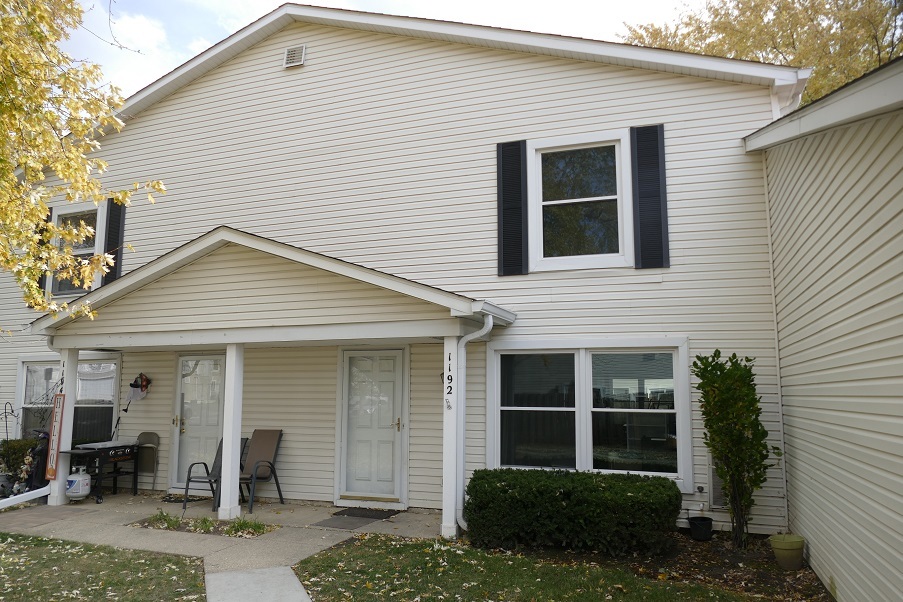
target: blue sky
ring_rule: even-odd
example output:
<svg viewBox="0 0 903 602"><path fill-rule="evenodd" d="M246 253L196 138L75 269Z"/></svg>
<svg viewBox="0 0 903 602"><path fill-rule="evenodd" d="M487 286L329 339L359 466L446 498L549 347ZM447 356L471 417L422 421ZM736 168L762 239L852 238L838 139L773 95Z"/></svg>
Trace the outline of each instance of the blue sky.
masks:
<svg viewBox="0 0 903 602"><path fill-rule="evenodd" d="M80 0L85 8L84 27L73 34L62 47L75 58L101 64L107 81L118 86L126 97L146 86L207 48L284 3L280 0ZM705 0L559 0L540 2L533 0L458 0L450 1L418 0L318 0L315 5L461 22L619 42L618 34L626 33L624 22L634 24L671 21L687 8L698 9ZM108 42L114 38L130 50L119 49Z"/></svg>

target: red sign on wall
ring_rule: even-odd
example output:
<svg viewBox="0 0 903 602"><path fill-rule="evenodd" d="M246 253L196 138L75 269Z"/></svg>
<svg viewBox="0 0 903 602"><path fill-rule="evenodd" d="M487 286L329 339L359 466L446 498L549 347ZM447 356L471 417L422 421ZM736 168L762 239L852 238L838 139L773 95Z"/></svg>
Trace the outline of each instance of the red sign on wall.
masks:
<svg viewBox="0 0 903 602"><path fill-rule="evenodd" d="M46 480L54 480L57 474L57 470L61 435L61 427L65 397L62 393L54 394L53 401L53 411L48 451L47 464L45 474Z"/></svg>

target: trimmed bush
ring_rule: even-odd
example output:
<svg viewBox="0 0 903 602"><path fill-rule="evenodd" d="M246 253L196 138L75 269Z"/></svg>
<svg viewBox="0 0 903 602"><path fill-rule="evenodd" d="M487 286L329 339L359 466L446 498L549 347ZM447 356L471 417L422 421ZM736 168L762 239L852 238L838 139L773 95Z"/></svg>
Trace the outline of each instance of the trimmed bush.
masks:
<svg viewBox="0 0 903 602"><path fill-rule="evenodd" d="M502 469L475 471L468 485L464 512L470 540L474 545L495 548L540 547L547 546L596 551L613 556L636 552L660 554L669 551L672 540L666 535L675 530L682 499L676 484L668 478L623 474L600 474L585 472Z"/></svg>

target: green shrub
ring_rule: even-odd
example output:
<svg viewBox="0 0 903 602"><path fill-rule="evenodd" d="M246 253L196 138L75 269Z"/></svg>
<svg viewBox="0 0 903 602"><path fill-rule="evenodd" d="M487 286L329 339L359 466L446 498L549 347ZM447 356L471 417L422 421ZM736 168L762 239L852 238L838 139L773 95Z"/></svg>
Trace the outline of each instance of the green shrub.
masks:
<svg viewBox="0 0 903 602"><path fill-rule="evenodd" d="M25 456L31 448L37 444L37 439L31 438L29 439L11 439L0 442L0 462L6 465L9 474L18 475L21 467L23 465Z"/></svg>
<svg viewBox="0 0 903 602"><path fill-rule="evenodd" d="M464 513L468 526L468 535L473 545L505 548L551 546L583 550L593 550L614 556L635 552L662 553L669 551L672 541L666 534L675 530L682 499L676 484L668 478L623 474L600 474L584 472L504 469L475 471L468 485Z"/></svg>
<svg viewBox="0 0 903 602"><path fill-rule="evenodd" d="M755 503L754 494L765 483L768 469L775 465L768 462L770 452L767 440L768 433L761 422L761 398L757 395L753 358L740 359L735 353L723 360L720 350L716 349L711 356L697 355L692 367L692 373L700 379L695 386L700 392L700 404L705 428L704 441L711 454L717 475L722 479L722 490L728 502L732 527L732 541L735 548L746 549L748 542L748 525L751 519L751 510ZM782 455L779 449L771 448L776 456Z"/></svg>

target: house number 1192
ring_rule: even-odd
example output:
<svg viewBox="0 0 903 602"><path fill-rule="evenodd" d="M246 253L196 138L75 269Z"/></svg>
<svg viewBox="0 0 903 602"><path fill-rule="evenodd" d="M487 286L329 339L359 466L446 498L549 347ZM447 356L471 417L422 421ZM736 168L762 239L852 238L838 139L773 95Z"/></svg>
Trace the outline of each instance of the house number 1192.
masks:
<svg viewBox="0 0 903 602"><path fill-rule="evenodd" d="M446 390L445 392L447 396L445 400L447 410L451 410L452 408L450 396L452 396L454 391L453 386L454 379L452 373L452 357L449 353L448 359L449 363L448 368L446 375Z"/></svg>

